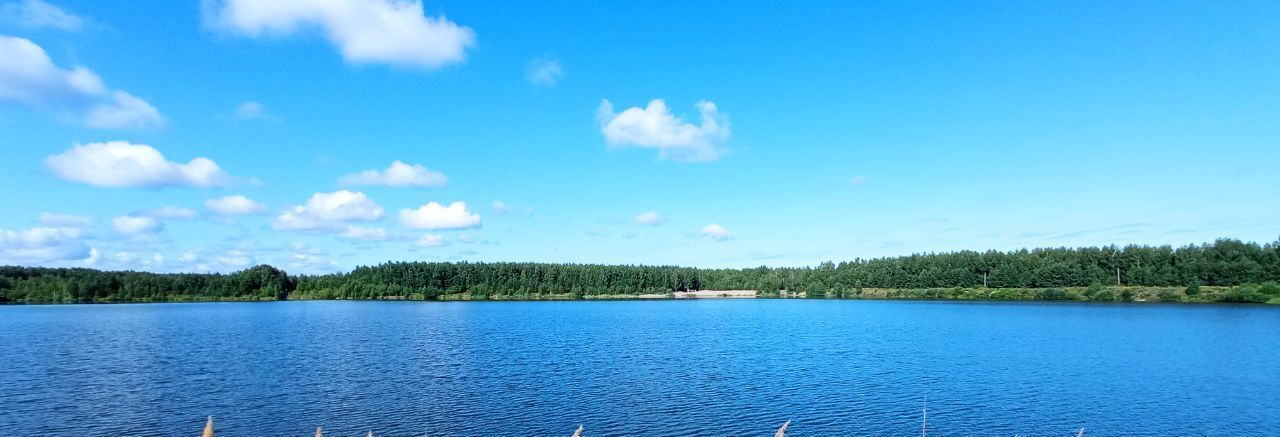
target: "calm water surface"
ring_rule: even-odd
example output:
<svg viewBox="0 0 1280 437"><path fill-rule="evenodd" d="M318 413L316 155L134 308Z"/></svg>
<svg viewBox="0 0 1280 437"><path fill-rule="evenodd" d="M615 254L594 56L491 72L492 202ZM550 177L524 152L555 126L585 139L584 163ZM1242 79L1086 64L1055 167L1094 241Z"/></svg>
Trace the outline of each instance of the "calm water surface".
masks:
<svg viewBox="0 0 1280 437"><path fill-rule="evenodd" d="M1280 307L1210 306L761 300L451 303L387 302L316 302L26 306L0 306L0 436L194 436L209 414L216 418L220 436L303 436L323 424L329 436L358 436L371 429L379 436L566 436L583 423L591 436L765 436L791 418L793 436L918 435L926 395L930 435L1068 436L1084 425L1092 436L1280 436Z"/></svg>

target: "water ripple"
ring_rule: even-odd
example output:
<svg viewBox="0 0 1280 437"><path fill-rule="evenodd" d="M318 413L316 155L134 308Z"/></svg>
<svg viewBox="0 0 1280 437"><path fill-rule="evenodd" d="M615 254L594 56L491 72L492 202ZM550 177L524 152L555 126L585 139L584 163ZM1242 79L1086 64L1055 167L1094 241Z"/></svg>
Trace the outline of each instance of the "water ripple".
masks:
<svg viewBox="0 0 1280 437"><path fill-rule="evenodd" d="M357 436L373 429L378 436L565 436L582 423L590 436L718 436L767 435L788 419L793 436L916 435L927 396L930 435L1070 435L1084 425L1095 435L1280 435L1280 337L1280 310L1258 307L1004 304L769 300L765 301L473 303L319 302L0 307L0 435L155 436L196 435L206 415L216 416L220 436L306 436L322 425L330 436Z"/></svg>

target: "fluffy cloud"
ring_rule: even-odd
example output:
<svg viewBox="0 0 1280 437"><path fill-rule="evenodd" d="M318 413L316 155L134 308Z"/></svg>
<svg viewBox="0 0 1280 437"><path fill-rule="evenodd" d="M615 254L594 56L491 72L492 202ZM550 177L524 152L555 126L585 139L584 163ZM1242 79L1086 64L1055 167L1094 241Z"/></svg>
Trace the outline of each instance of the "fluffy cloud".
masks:
<svg viewBox="0 0 1280 437"><path fill-rule="evenodd" d="M467 209L465 202L454 202L447 207L435 202L430 202L415 210L405 209L400 210L400 219L403 226L410 229L430 229L434 230L451 229L460 229L476 227L480 225L481 217Z"/></svg>
<svg viewBox="0 0 1280 437"><path fill-rule="evenodd" d="M45 51L39 46L27 39L0 35L0 59L6 59L0 66L0 101L9 101L39 109L50 109L70 111L91 128L134 129L160 127L166 122L157 109L147 102L124 91L108 89L97 75L87 68L63 69L55 65Z"/></svg>
<svg viewBox="0 0 1280 437"><path fill-rule="evenodd" d="M343 223L357 221L373 221L381 218L384 211L382 207L378 205L362 193L344 190L330 193L316 193L303 205L297 206L280 214L272 224L273 228L283 230L341 231L347 229Z"/></svg>
<svg viewBox="0 0 1280 437"><path fill-rule="evenodd" d="M724 144L730 136L728 116L719 113L715 104L708 101L699 101L696 106L701 116L701 125L694 125L673 114L661 98L650 101L646 108L632 107L615 114L613 106L608 100L603 100L597 111L597 118L603 135L610 146L631 146L658 149L660 158L688 162L704 162L717 160L724 152Z"/></svg>
<svg viewBox="0 0 1280 437"><path fill-rule="evenodd" d="M376 185L394 187L439 187L447 184L447 177L443 173L432 171L419 164L409 164L396 160L386 170L368 170L342 177L339 181L340 184L350 186L361 186Z"/></svg>
<svg viewBox="0 0 1280 437"><path fill-rule="evenodd" d="M547 58L538 58L531 62L527 68L526 77L529 82L535 85L542 86L553 86L557 84L560 78L564 76L564 72L563 68L558 60Z"/></svg>
<svg viewBox="0 0 1280 437"><path fill-rule="evenodd" d="M131 236L151 234L158 232L163 229L163 223L151 217L131 215L125 216L117 217L112 220L113 227L117 233Z"/></svg>
<svg viewBox="0 0 1280 437"><path fill-rule="evenodd" d="M136 270L158 272L231 272L241 270L263 262L261 250L255 250L251 247L194 248L183 251L173 256L151 251L145 247L135 245L123 250L113 250L95 247L89 250L90 256L81 260L81 264L95 268L106 270ZM286 267L284 262L278 262L277 266ZM266 250L277 251L286 249L273 248ZM298 273L308 273L298 269ZM291 273L296 271L290 268Z"/></svg>
<svg viewBox="0 0 1280 437"><path fill-rule="evenodd" d="M159 219L174 220L191 220L199 217L199 213L194 210L179 207L169 206L141 211L133 215Z"/></svg>
<svg viewBox="0 0 1280 437"><path fill-rule="evenodd" d="M81 231L71 228L56 228L40 227L30 229L13 231L0 229L0 264L36 265L59 261L82 260L91 257L91 250L82 240Z"/></svg>
<svg viewBox="0 0 1280 437"><path fill-rule="evenodd" d="M440 235L430 234L424 236L415 242L416 245L420 247L437 247L445 245L444 237Z"/></svg>
<svg viewBox="0 0 1280 437"><path fill-rule="evenodd" d="M205 203L206 208L217 214L225 216L257 214L265 212L266 206L260 203L254 201L242 195L232 195L219 198L206 200Z"/></svg>
<svg viewBox="0 0 1280 437"><path fill-rule="evenodd" d="M52 213L45 212L40 214L39 219L42 224L55 227L83 227L92 224L94 218L86 216Z"/></svg>
<svg viewBox="0 0 1280 437"><path fill-rule="evenodd" d="M75 146L66 152L48 157L46 161L47 166L59 177L66 180L104 187L159 187L182 186L211 187L227 185L231 179L214 161L201 157L196 158L185 164L169 161L157 150L151 146L120 141L112 141L104 143L93 143Z"/></svg>
<svg viewBox="0 0 1280 437"><path fill-rule="evenodd" d="M287 271L308 274L319 274L330 273L341 270L339 263L322 255L303 253L294 253L285 262L284 267Z"/></svg>
<svg viewBox="0 0 1280 437"><path fill-rule="evenodd" d="M424 68L434 68L465 60L466 50L475 44L475 34L470 28L458 25L443 16L425 17L422 1L418 0L271 0L210 0L205 10L206 23L216 29L253 37L269 35L286 35L309 29L321 29L330 42L339 49L346 61L354 64L377 63Z"/></svg>
<svg viewBox="0 0 1280 437"><path fill-rule="evenodd" d="M31 29L53 29L65 31L78 31L84 24L85 20L78 16L53 5L40 0L25 0L20 2L13 2L0 5L0 21Z"/></svg>
<svg viewBox="0 0 1280 437"><path fill-rule="evenodd" d="M65 70L55 66L44 50L39 46L27 39L0 35L0 57L7 61L0 64L0 99L36 104L51 102L76 100L105 93L106 89L100 78L91 71L83 67Z"/></svg>
<svg viewBox="0 0 1280 437"><path fill-rule="evenodd" d="M111 100L96 104L90 108L85 120L86 125L95 128L115 129L128 128L141 129L158 127L164 125L164 119L154 107L144 100L131 95L123 91L113 91Z"/></svg>
<svg viewBox="0 0 1280 437"><path fill-rule="evenodd" d="M717 241L725 241L733 238L732 234L729 230L718 224L712 223L700 229L700 235Z"/></svg>
<svg viewBox="0 0 1280 437"><path fill-rule="evenodd" d="M92 266L96 265L101 258L100 252L94 247L89 248L89 253L88 257L81 260L84 264L88 266Z"/></svg>
<svg viewBox="0 0 1280 437"><path fill-rule="evenodd" d="M160 272L234 272L267 262L266 256L289 250L283 247L259 248L251 244L239 244L231 246L191 248L169 256L157 252L145 253L147 249L134 246L135 251L127 250L104 254L89 264L97 268L108 270L138 270ZM302 269L293 269L287 264L289 258L282 256L270 261L276 266L284 268L292 273L311 273Z"/></svg>
<svg viewBox="0 0 1280 437"><path fill-rule="evenodd" d="M634 217L634 222L639 225L655 226L661 224L665 219L658 213L654 211L647 211L639 214Z"/></svg>
<svg viewBox="0 0 1280 437"><path fill-rule="evenodd" d="M161 253L153 253L149 256L139 253L127 251L121 251L105 255L101 254L98 249L93 248L89 259L84 260L84 264L97 268L107 270L138 270L159 272L179 270L184 271L190 271L192 266L187 266L182 263L169 263ZM207 271L207 268L199 270Z"/></svg>
<svg viewBox="0 0 1280 437"><path fill-rule="evenodd" d="M383 228L378 228L354 226L348 226L346 231L339 235L340 238L352 240L367 241L384 241L388 240L388 232Z"/></svg>
<svg viewBox="0 0 1280 437"><path fill-rule="evenodd" d="M217 256L213 259L217 264L221 265L224 270L240 270L251 266L257 264L257 256L247 251L239 250L229 250Z"/></svg>

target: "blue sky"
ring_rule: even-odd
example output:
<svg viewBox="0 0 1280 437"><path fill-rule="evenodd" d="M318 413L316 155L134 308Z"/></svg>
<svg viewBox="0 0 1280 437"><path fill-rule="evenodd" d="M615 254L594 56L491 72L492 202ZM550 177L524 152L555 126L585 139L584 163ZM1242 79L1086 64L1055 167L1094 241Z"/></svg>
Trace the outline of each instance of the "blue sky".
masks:
<svg viewBox="0 0 1280 437"><path fill-rule="evenodd" d="M1119 244L1191 244L1223 237L1272 242L1280 231L1280 174L1280 5L1274 2L477 2L376 0L166 1L115 2L0 0L0 193L7 205L0 217L0 263L168 271L228 271L266 262L296 272L340 271L388 260L544 261L708 266L812 265L822 261L952 250Z"/></svg>

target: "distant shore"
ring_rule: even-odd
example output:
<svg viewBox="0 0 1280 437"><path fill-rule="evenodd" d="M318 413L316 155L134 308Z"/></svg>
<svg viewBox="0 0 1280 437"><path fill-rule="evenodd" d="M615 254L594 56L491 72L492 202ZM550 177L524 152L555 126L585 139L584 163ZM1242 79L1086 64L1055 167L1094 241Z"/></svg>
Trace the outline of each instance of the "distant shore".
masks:
<svg viewBox="0 0 1280 437"><path fill-rule="evenodd" d="M504 294L454 293L430 297L420 294L362 299L292 295L285 299L270 297L241 297L219 298L192 297L169 299L102 299L90 301L7 301L0 304L84 304L151 303L243 302L316 301L336 300L359 301L402 301L435 302L480 301L586 301L663 300L752 299L861 300L932 301L1049 302L1087 302L1153 304L1159 303L1172 304L1280 304L1280 299L1273 299L1265 303L1236 299L1242 290L1251 286L1231 287L1205 286L1188 295L1183 287L1113 287L1014 288L985 288L865 289L819 294L800 292L765 292L754 290L699 290L668 293L612 294L542 293Z"/></svg>
<svg viewBox="0 0 1280 437"><path fill-rule="evenodd" d="M122 302L305 300L536 300L773 298L1038 301L1161 302L1196 303L1280 303L1280 242L1263 244L1221 239L1202 245L1051 248L1010 251L961 251L823 263L808 267L703 268L668 265L621 265L515 262L388 262L332 274L292 274L268 264L229 273L162 273L65 268L0 266L0 302Z"/></svg>

